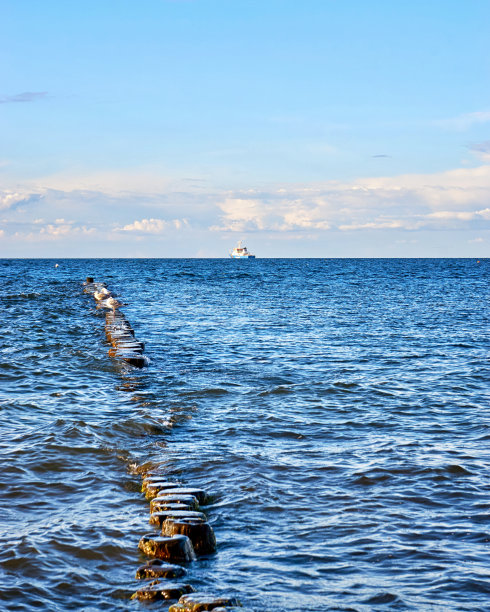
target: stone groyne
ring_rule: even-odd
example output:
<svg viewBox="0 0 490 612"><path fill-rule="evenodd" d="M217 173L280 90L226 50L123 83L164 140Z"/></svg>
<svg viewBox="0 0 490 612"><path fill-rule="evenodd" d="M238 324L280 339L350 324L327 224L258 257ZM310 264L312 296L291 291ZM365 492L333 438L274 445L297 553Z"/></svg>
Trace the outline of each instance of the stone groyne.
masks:
<svg viewBox="0 0 490 612"><path fill-rule="evenodd" d="M204 592L196 592L190 584L175 581L183 578L187 573L186 566L200 558L216 554L217 544L214 532L204 511L211 498L204 490L175 481L168 481L164 472L157 469L142 471L142 492L149 501L149 523L158 530L142 535L137 547L148 560L136 570L136 579L145 582L130 598L146 602L179 600L170 606L167 612L201 612L211 610L218 612L247 611L236 598ZM123 305L103 282L94 282L93 277L87 277L84 291L93 295L97 308L105 309L105 335L110 346L109 355L117 360L138 368L148 365L150 360L144 354L145 344L135 337L134 329L120 309Z"/></svg>

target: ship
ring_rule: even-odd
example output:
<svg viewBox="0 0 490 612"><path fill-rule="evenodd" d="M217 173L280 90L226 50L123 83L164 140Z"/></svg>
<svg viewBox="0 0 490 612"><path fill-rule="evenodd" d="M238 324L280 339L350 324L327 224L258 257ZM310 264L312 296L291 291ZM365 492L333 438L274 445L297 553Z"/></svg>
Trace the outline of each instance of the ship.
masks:
<svg viewBox="0 0 490 612"><path fill-rule="evenodd" d="M255 255L251 254L245 246L242 246L242 241L239 241L234 249L230 252L230 257L232 258L249 259L255 259Z"/></svg>

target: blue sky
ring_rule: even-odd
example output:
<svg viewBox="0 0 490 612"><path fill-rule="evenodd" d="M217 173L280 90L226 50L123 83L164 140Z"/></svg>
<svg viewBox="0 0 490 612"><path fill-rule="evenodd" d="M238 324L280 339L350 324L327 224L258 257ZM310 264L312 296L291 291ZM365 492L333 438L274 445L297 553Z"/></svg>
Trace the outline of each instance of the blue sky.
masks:
<svg viewBox="0 0 490 612"><path fill-rule="evenodd" d="M112 0L77 3L48 0L3 0L0 30L0 257L171 257L223 257L239 238L258 256L332 257L453 256L483 257L489 255L490 199L490 3L486 0L421 2L309 0L248 0Z"/></svg>

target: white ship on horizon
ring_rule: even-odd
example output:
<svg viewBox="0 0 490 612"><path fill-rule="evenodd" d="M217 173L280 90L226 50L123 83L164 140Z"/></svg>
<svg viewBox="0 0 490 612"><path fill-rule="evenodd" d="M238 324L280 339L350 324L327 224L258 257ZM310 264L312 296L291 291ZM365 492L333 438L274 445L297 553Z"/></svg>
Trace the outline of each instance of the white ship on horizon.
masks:
<svg viewBox="0 0 490 612"><path fill-rule="evenodd" d="M230 253L230 257L233 258L254 259L255 255L251 254L245 246L242 246L242 241L238 241L237 245Z"/></svg>

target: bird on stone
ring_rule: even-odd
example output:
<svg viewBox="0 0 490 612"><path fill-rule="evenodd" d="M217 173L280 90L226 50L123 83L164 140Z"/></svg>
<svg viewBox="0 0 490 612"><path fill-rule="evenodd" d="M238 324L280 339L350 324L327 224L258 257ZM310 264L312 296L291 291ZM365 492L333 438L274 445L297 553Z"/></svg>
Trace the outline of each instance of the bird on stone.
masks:
<svg viewBox="0 0 490 612"><path fill-rule="evenodd" d="M94 297L98 302L107 298L111 295L109 291L104 287L101 287L99 291L95 291L94 293Z"/></svg>

